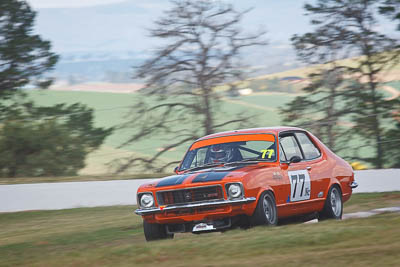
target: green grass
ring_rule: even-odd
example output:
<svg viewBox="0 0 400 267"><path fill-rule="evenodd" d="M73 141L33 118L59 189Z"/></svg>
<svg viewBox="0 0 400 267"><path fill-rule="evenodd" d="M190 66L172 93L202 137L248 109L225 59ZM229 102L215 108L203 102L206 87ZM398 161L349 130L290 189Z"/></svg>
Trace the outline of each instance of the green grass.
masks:
<svg viewBox="0 0 400 267"><path fill-rule="evenodd" d="M400 90L400 81L391 81L393 82L389 82L385 83L385 84L394 88L398 90L399 92Z"/></svg>
<svg viewBox="0 0 400 267"><path fill-rule="evenodd" d="M270 95L254 94L256 95L242 96L240 97L241 101L242 101L260 106L264 106L270 108L277 109L281 108L286 104L290 102L294 97L293 95L289 94L282 93L274 94L271 93Z"/></svg>
<svg viewBox="0 0 400 267"><path fill-rule="evenodd" d="M352 266L397 266L400 247L400 214L385 214L363 219L354 219L343 221L331 221L315 224L298 224L281 226L273 228L257 227L247 230L238 230L200 235L178 234L175 239L149 243L145 242L142 231L141 218L133 214L134 206L113 206L115 207L84 208L54 211L40 211L9 213L0 214L0 266L154 266L246 266L250 265L261 266L297 266L301 265L322 266L335 266L339 265ZM400 191L390 193L356 194L345 205L345 212L358 208L363 204L363 208L370 209L395 204L392 198L397 199L397 205L400 205Z"/></svg>
<svg viewBox="0 0 400 267"><path fill-rule="evenodd" d="M367 211L373 209L386 207L391 206L400 206L400 194L399 190L394 192L390 192L370 193L361 193L353 194L349 201L346 202L344 212L348 213L360 211Z"/></svg>

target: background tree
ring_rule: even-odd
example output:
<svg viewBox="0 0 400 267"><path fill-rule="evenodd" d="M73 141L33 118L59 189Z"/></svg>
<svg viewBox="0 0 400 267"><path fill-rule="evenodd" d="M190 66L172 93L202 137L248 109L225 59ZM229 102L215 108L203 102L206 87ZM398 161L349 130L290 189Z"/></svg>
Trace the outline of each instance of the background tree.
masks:
<svg viewBox="0 0 400 267"><path fill-rule="evenodd" d="M382 143L384 147L386 157L385 158L387 161L389 166L393 168L400 168L400 155L398 145L400 142L400 117L398 114L397 117L397 121L396 125L387 132L388 139Z"/></svg>
<svg viewBox="0 0 400 267"><path fill-rule="evenodd" d="M393 20L397 20L399 24L398 23L397 30L399 30L400 32L400 0L383 0L383 3L380 5L379 10L380 13L387 16L389 18Z"/></svg>
<svg viewBox="0 0 400 267"><path fill-rule="evenodd" d="M316 26L314 31L300 36L294 36L293 40L298 53L305 61L322 63L333 62L330 56L335 55L335 60L355 56L360 56L353 60L352 64L343 64L336 61L343 72L342 76L354 82L347 83L341 90L333 90L335 86L329 86L325 81L323 85L316 85L319 92L324 88L331 88L327 95L328 99L341 103L344 96L345 101L343 105L338 107L339 113L334 113L333 117L329 116L330 104L326 110L325 121L332 120L337 126L340 118L352 113L353 126L350 132L361 136L363 141L368 143L375 148L375 154L361 157L364 161L370 162L374 167L382 168L384 162L383 139L389 126L394 120L390 113L393 107L393 101L386 101L382 93L378 89L384 73L399 61L398 41L376 31L378 25L377 16L379 2L370 0L326 0L319 0L314 4L306 4L305 9L312 18L311 23ZM284 111L289 122L293 116L295 100ZM311 111L319 111L314 105L309 103L305 108ZM305 99L313 101L312 95L307 95ZM338 67L334 66L333 71ZM323 126L323 121L319 124Z"/></svg>
<svg viewBox="0 0 400 267"><path fill-rule="evenodd" d="M324 141L333 151L338 152L345 147L338 136L343 136L347 131L340 125L340 118L347 114L351 111L351 106L347 106L343 105L347 91L343 88L348 85L349 81L344 78L344 69L331 62L329 66L325 69L320 69L309 75L310 84L303 88L306 95L296 97L284 107L281 110L284 124L289 124L307 128Z"/></svg>
<svg viewBox="0 0 400 267"><path fill-rule="evenodd" d="M50 51L50 42L43 40L40 36L33 33L34 21L36 14L25 1L17 0L2 0L0 3L0 98L7 98L16 91L29 83L34 83L37 87L45 88L50 85L51 80L44 75L46 71L51 70L59 57Z"/></svg>
<svg viewBox="0 0 400 267"><path fill-rule="evenodd" d="M112 129L97 128L93 126L93 111L85 106L80 104L73 104L68 106L61 104L50 107L38 107L29 101L22 104L15 104L8 107L7 114L3 114L3 123L0 128L0 176L5 177L38 176L49 176L76 175L78 170L84 167L86 155L99 147L103 142L106 137L112 133Z"/></svg>
<svg viewBox="0 0 400 267"><path fill-rule="evenodd" d="M53 81L45 75L47 71L51 70L57 62L58 56L50 51L50 42L43 40L40 36L33 33L34 22L36 14L24 0L1 0L0 5L0 176L14 177L19 176L45 176L76 175L78 170L84 167L86 155L100 146L106 137L111 134L113 129L96 128L93 124L93 111L80 103L67 106L61 104L50 107L37 107L21 89L28 84L41 88L47 88Z"/></svg>
<svg viewBox="0 0 400 267"><path fill-rule="evenodd" d="M400 168L400 150L398 145L394 145L392 144L400 141L400 117L399 119L400 105L398 100L397 105L393 110L393 114L397 121L396 126L388 131L386 134L387 142L384 142L385 152L387 156L388 161L390 162L390 166L394 168ZM400 0L384 0L380 7L380 13L384 15L390 19L398 22L397 29L400 32Z"/></svg>
<svg viewBox="0 0 400 267"><path fill-rule="evenodd" d="M263 32L252 34L243 34L239 26L241 20L246 11L242 12L235 11L233 7L218 1L205 0L195 1L183 0L171 2L172 8L164 12L163 16L156 21L154 26L150 31L150 36L159 39L163 46L154 51L153 56L138 68L135 77L143 80L145 84L142 92L145 96L135 106L133 110L135 114L130 125L136 133L124 145L133 143L155 134L161 136L166 133L173 133L177 138L169 141L164 150L159 152L150 158L138 157L127 159L118 170L122 171L137 163L144 164L145 168L152 168L162 154L170 149L189 141L192 141L203 135L211 134L224 127L233 127L247 121L248 117L239 114L232 120L227 120L224 114L219 114L220 100L223 93L216 90L217 85L230 83L232 81L243 78L243 66L240 55L244 48L256 45L264 45L262 38ZM232 96L235 89L231 86L227 92ZM154 105L145 101L150 99L158 102ZM173 163L160 167L163 169Z"/></svg>

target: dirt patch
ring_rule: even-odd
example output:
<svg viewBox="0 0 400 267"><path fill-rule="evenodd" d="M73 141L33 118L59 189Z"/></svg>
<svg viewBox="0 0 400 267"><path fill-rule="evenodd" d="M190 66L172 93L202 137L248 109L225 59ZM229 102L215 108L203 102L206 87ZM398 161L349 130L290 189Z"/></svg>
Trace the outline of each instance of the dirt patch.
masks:
<svg viewBox="0 0 400 267"><path fill-rule="evenodd" d="M393 95L389 97L384 98L388 101L393 100L399 97L400 96L400 92L394 88L390 86L382 86L381 88L391 94Z"/></svg>
<svg viewBox="0 0 400 267"><path fill-rule="evenodd" d="M382 197L386 200L395 200L399 201L400 204L400 194L386 194Z"/></svg>

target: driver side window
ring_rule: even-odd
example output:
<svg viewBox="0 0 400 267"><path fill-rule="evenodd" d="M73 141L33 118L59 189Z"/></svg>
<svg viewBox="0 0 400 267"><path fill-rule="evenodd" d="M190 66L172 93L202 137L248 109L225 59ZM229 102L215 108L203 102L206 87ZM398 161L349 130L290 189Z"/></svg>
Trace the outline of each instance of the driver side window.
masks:
<svg viewBox="0 0 400 267"><path fill-rule="evenodd" d="M206 161L207 149L209 148L205 147L204 148L200 148L197 150L195 150L195 153L194 158L189 168L197 167L206 164L205 159Z"/></svg>
<svg viewBox="0 0 400 267"><path fill-rule="evenodd" d="M282 148L287 160L290 160L293 156L297 156L303 159L303 157L301 151L297 142L294 136L292 135L288 135L280 138L280 144Z"/></svg>

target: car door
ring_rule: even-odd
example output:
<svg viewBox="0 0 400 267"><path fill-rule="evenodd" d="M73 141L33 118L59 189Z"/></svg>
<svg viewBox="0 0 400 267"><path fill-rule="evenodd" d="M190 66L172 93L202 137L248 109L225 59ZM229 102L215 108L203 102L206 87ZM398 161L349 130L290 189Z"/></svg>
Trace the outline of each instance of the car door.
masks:
<svg viewBox="0 0 400 267"><path fill-rule="evenodd" d="M317 146L312 140L306 132L299 131L295 133L296 139L298 140L304 159L301 163L303 163L310 176L312 183L312 190L310 198L311 200L322 198L323 196L324 188L328 185L325 183L329 181L329 179L323 171L325 169L323 166L326 162L323 158L320 150Z"/></svg>
<svg viewBox="0 0 400 267"><path fill-rule="evenodd" d="M311 209L311 202L317 197L320 190L320 179L318 171L318 166L321 156L319 149L314 145L305 132L299 131L293 131L289 132L285 132L280 135L280 145L283 153L281 163L282 171L289 181L290 190L290 194L287 198L287 203L292 205L296 213L301 213ZM299 157L301 161L294 163L287 163L295 156Z"/></svg>

